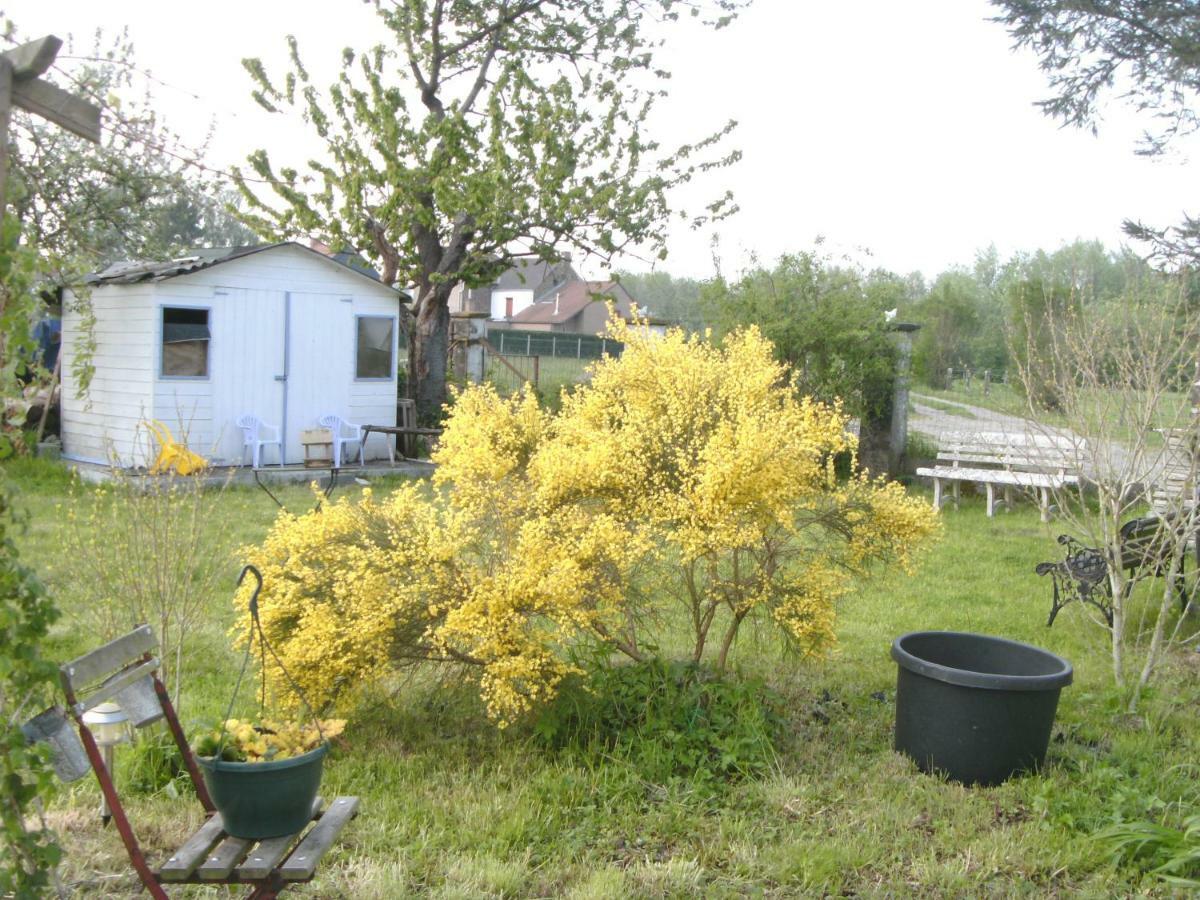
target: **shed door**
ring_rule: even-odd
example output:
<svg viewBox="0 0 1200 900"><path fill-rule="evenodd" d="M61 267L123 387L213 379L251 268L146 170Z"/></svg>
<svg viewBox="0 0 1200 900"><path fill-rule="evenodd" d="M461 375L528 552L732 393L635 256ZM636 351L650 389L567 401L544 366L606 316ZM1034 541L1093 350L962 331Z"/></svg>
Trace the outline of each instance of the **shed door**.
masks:
<svg viewBox="0 0 1200 900"><path fill-rule="evenodd" d="M318 418L334 413L350 421L350 385L354 376L353 337L354 316L352 298L338 295L292 292L287 297L287 328L286 454L288 463L303 462L303 448L300 442L301 431L318 427Z"/></svg>
<svg viewBox="0 0 1200 900"><path fill-rule="evenodd" d="M242 459L242 434L235 421L243 415L253 415L276 429L282 425L284 385L278 378L284 371L284 341L283 336L284 292L220 287L214 290L210 379L212 383L214 440L218 448L217 455L227 462L236 463ZM278 464L275 447L264 449L264 463Z"/></svg>

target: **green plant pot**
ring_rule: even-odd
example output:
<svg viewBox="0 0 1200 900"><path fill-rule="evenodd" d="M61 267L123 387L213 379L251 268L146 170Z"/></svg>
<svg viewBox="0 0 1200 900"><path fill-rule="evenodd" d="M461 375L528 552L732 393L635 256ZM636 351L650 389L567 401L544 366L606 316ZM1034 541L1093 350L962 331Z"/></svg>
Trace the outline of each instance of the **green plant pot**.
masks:
<svg viewBox="0 0 1200 900"><path fill-rule="evenodd" d="M198 757L212 801L222 816L225 831L233 837L258 840L292 834L300 830L312 818L312 807L321 783L324 758L328 752L328 744L324 744L298 757L274 761L250 763L225 761L214 758Z"/></svg>

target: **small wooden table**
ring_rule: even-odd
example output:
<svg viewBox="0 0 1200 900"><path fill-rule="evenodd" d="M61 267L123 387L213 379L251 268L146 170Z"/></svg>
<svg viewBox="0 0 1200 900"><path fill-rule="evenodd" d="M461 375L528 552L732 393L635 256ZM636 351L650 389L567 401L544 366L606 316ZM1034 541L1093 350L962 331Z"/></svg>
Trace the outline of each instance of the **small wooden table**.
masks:
<svg viewBox="0 0 1200 900"><path fill-rule="evenodd" d="M424 435L425 436L437 436L442 434L443 428L428 428L412 426L389 426L368 424L362 426L362 437L364 444L370 433L379 433L385 435L391 435L396 437L396 449L400 451L401 458L408 458L403 451L403 447L399 439L401 437ZM395 458L390 441L388 445L390 459L394 464Z"/></svg>
<svg viewBox="0 0 1200 900"><path fill-rule="evenodd" d="M306 468L326 468L332 466L333 452L333 437L331 431L326 428L305 430L301 432L300 441L303 448L304 458L304 464Z"/></svg>

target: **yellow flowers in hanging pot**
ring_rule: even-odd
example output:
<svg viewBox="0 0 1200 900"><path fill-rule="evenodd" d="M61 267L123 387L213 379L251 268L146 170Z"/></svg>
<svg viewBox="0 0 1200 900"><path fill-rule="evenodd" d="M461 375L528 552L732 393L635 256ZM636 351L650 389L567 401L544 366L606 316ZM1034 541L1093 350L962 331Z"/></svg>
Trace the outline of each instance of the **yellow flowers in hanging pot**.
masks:
<svg viewBox="0 0 1200 900"><path fill-rule="evenodd" d="M344 719L328 719L306 724L268 720L257 721L230 719L225 722L225 729L217 728L198 737L193 743L193 750L198 757L211 758L220 755L220 759L229 762L265 762L293 758L312 751L325 742L341 734L346 724Z"/></svg>

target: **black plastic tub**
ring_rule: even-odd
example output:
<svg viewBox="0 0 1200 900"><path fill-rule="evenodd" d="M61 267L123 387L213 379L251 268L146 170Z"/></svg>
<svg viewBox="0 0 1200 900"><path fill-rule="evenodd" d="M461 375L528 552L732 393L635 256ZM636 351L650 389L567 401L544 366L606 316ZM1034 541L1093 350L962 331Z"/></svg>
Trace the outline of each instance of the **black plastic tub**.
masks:
<svg viewBox="0 0 1200 900"><path fill-rule="evenodd" d="M1037 769L1043 764L1061 689L1072 682L1073 672L1070 663L1050 652L1015 641L969 633L927 631L906 634L893 641L891 655L899 666L896 707L895 749L911 757L924 772L944 772L949 778L966 784L995 785L1018 773Z"/></svg>

